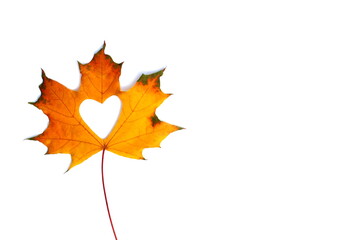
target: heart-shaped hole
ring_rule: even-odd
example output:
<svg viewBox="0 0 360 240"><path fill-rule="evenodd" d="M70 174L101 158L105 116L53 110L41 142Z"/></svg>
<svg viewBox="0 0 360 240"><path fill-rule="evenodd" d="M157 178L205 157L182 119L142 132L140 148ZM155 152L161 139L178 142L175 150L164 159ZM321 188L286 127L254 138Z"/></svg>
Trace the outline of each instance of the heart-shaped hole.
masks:
<svg viewBox="0 0 360 240"><path fill-rule="evenodd" d="M113 128L119 116L121 108L121 103L120 99L116 96L111 96L102 104L94 100L89 99L85 100L81 103L79 111L81 116L87 125L101 138L105 139Z"/></svg>

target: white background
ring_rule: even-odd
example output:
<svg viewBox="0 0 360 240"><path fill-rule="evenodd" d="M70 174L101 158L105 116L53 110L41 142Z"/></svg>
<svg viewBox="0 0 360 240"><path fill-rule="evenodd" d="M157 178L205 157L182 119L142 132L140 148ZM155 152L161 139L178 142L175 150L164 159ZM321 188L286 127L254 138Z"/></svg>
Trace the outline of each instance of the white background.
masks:
<svg viewBox="0 0 360 240"><path fill-rule="evenodd" d="M47 117L26 102L36 101L40 94L38 86L41 82L41 68L52 78L72 89L78 88L80 78L77 62L87 63L106 40L106 52L117 62L124 61L121 85L127 90L142 72L148 73L167 67L161 82L164 92L174 94L156 111L160 119L187 129L172 134L162 142L162 149L148 149L143 152L148 161L127 159L107 152L105 156L105 173L109 202L119 240L219 240L360 239L360 5L357 1L137 1L3 1L0 5L1 42L0 63L1 142L0 179L0 239L9 240L29 239L48 240L113 239L102 194L100 168L100 152L65 174L71 158L67 154L45 155L46 149L40 142L23 140L40 133L47 127Z"/></svg>

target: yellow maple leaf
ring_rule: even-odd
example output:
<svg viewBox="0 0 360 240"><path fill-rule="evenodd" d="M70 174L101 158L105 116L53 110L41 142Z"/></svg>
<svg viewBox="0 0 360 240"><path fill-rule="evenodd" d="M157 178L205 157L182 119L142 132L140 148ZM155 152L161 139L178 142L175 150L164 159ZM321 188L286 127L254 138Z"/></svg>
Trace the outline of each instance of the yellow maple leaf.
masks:
<svg viewBox="0 0 360 240"><path fill-rule="evenodd" d="M40 87L41 95L37 101L32 104L42 110L49 117L49 125L43 133L30 139L39 141L48 147L47 154L64 153L71 154L71 162L69 169L81 163L97 152L107 150L122 156L137 159L144 159L142 154L143 148L159 147L160 142L171 133L182 128L159 120L155 113L156 109L170 94L163 93L160 88L160 78L164 70L148 75L142 75L131 89L127 91L121 91L119 80L122 64L115 63L110 56L104 53L105 43L88 64L79 64L81 75L81 84L78 91L71 90L59 83L49 78L42 72L43 81ZM105 139L98 137L84 121L80 115L79 108L82 102L87 99L92 99L102 103L108 98L115 95L119 97L122 102L122 108L118 119L113 129Z"/></svg>

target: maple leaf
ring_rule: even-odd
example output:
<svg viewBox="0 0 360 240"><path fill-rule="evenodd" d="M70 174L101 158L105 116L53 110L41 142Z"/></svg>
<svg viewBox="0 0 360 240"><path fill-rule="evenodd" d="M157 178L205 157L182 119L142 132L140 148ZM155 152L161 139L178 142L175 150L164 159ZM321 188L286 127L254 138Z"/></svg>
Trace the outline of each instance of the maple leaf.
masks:
<svg viewBox="0 0 360 240"><path fill-rule="evenodd" d="M144 159L142 152L144 148L159 147L162 140L171 133L182 128L159 120L155 113L156 109L170 94L163 93L160 88L160 78L165 70L159 71L149 75L142 75L131 89L127 91L121 91L119 80L122 64L115 63L110 56L104 53L105 47L105 43L88 64L79 64L81 75L81 83L78 91L71 90L59 83L47 77L42 70L42 77L43 81L39 87L41 91L41 95L37 101L32 104L43 111L49 117L49 124L43 133L30 139L42 142L48 149L46 154L64 153L71 154L71 162L69 169L81 163L98 152L106 150L122 156L137 159ZM102 103L112 95L118 96L122 102L122 108L118 119L114 127L107 137L103 139L96 135L80 116L79 108L82 102L87 99L92 99Z"/></svg>

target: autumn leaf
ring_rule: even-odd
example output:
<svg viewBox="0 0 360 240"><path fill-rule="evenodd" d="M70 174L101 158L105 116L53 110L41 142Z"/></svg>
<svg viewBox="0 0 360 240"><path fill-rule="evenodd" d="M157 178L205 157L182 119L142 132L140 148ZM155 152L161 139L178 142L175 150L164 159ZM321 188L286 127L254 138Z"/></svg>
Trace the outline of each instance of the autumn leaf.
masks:
<svg viewBox="0 0 360 240"><path fill-rule="evenodd" d="M121 73L122 63L118 64L114 62L110 56L104 53L105 47L105 43L88 64L79 64L81 75L81 83L78 91L71 90L59 83L47 77L42 70L42 77L43 81L40 86L41 94L40 98L32 104L43 111L49 117L49 125L43 133L30 139L42 142L48 149L46 153L51 154L62 153L71 154L71 162L69 169L83 162L98 152L106 150L128 158L144 159L142 152L144 148L159 147L162 140L171 133L182 128L159 120L155 113L157 108L170 94L163 93L160 88L160 78L165 70L159 71L149 75L142 75L131 89L127 91L121 91L119 80ZM96 135L80 116L79 108L82 102L87 99L92 99L102 103L108 98L115 95L119 97L122 102L122 108L118 119L114 127L107 137L103 139Z"/></svg>

